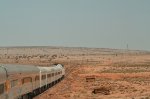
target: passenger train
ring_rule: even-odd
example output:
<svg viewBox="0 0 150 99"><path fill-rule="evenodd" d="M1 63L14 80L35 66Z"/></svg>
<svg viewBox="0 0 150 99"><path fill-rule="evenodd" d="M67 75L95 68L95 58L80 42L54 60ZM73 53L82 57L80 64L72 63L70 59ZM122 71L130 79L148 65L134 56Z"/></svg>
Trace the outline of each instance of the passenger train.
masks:
<svg viewBox="0 0 150 99"><path fill-rule="evenodd" d="M41 93L55 84L64 78L65 72L64 66L60 64L56 64L52 66L48 67L35 66L25 65L17 65L5 64L1 64L0 67L0 99L33 99L31 98Z"/></svg>

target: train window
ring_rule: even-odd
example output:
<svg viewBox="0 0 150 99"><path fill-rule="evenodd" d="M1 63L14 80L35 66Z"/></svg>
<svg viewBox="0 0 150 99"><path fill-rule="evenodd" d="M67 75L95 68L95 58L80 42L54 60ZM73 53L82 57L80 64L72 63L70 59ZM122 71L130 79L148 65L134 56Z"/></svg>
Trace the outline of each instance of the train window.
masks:
<svg viewBox="0 0 150 99"><path fill-rule="evenodd" d="M48 78L52 77L51 76L51 74L48 74Z"/></svg>
<svg viewBox="0 0 150 99"><path fill-rule="evenodd" d="M27 83L32 82L32 78L31 77L27 77L22 79L22 84L23 84Z"/></svg>
<svg viewBox="0 0 150 99"><path fill-rule="evenodd" d="M39 80L39 76L36 76L35 79L35 81Z"/></svg>
<svg viewBox="0 0 150 99"><path fill-rule="evenodd" d="M42 75L42 80L45 79L46 79L46 75Z"/></svg>
<svg viewBox="0 0 150 99"><path fill-rule="evenodd" d="M54 74L57 75L57 72Z"/></svg>
<svg viewBox="0 0 150 99"><path fill-rule="evenodd" d="M17 86L18 82L18 80L12 80L11 83L11 88Z"/></svg>
<svg viewBox="0 0 150 99"><path fill-rule="evenodd" d="M0 94L3 94L4 92L4 84L0 84Z"/></svg>
<svg viewBox="0 0 150 99"><path fill-rule="evenodd" d="M54 75L54 73L52 73L52 78Z"/></svg>

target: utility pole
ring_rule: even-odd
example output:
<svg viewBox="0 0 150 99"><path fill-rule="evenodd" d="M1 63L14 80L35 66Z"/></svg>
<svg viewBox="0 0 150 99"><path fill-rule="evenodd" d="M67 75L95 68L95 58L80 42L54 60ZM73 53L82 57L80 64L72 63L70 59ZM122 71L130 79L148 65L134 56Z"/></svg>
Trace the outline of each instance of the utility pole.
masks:
<svg viewBox="0 0 150 99"><path fill-rule="evenodd" d="M128 49L128 43L126 47L127 47L127 51Z"/></svg>

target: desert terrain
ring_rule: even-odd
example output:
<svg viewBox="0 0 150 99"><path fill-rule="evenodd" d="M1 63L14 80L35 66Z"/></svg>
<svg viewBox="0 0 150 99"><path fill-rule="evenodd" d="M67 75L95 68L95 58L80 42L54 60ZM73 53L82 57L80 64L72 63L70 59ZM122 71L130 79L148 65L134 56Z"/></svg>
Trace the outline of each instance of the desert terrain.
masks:
<svg viewBox="0 0 150 99"><path fill-rule="evenodd" d="M130 50L117 49L97 48L79 48L57 47L38 47L0 47L0 63L5 64L28 64L44 66L49 66L55 63L62 63L65 67L66 73L65 77L62 81L43 93L33 99L150 99L150 51Z"/></svg>

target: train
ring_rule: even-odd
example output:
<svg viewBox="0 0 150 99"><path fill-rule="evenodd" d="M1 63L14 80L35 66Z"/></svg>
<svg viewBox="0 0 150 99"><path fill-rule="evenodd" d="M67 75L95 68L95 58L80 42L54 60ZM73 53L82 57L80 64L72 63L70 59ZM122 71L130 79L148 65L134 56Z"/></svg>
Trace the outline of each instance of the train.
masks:
<svg viewBox="0 0 150 99"><path fill-rule="evenodd" d="M65 74L65 70L63 65L61 64L55 64L51 66L47 67L30 65L24 65L6 64L0 64L0 99L31 99L35 96L40 94L49 88L53 86L64 78Z"/></svg>

